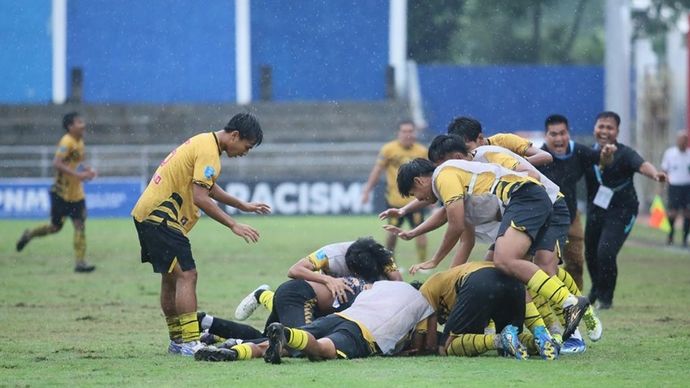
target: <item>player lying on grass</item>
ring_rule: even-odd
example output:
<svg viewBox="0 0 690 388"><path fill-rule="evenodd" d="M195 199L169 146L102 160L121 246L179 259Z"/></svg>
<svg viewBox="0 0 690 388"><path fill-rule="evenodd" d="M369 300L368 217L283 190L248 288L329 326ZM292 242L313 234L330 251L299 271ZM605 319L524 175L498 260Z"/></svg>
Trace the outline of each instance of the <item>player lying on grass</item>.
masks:
<svg viewBox="0 0 690 388"><path fill-rule="evenodd" d="M370 237L354 241L329 244L311 253L294 264L288 271L288 277L320 284L326 287L333 299L337 299L338 303L346 303L348 299L346 293L352 291L342 278L350 276L366 278L376 271L376 280L402 280L402 276L399 271L391 252ZM242 300L236 309L235 318L241 321L247 319L261 303L269 310L272 311L273 292L268 290L268 285L262 285ZM367 276L361 276L364 270Z"/></svg>
<svg viewBox="0 0 690 388"><path fill-rule="evenodd" d="M441 244L427 266L434 269L457 243L465 228L465 197L472 198L476 196L494 197L502 203L505 209L498 231L495 245L494 262L499 270L522 281L536 294L542 295L554 305L564 309L565 323L563 338L567 340L576 328L589 303L586 298L573 295L556 276L550 276L535 264L522 259L529 250L542 244L545 228L553 207L552 202L542 184L535 179L494 164L457 160L448 161L436 168L429 160L417 159L402 166L398 174L398 186L402 195L414 195L419 201L434 202L439 199L443 201L448 225Z"/></svg>
<svg viewBox="0 0 690 388"><path fill-rule="evenodd" d="M371 288L362 292L350 307L340 312L316 319L310 324L297 328L285 326L279 323L272 323L267 329L268 340L258 344L243 343L227 349L210 347L200 349L195 356L196 360L217 361L230 361L264 357L266 362L277 364L281 362L284 348L300 351L312 360L365 358L376 354L391 355L400 353L410 342L411 335L417 325L435 312L422 294L409 284L398 281L376 281Z"/></svg>
<svg viewBox="0 0 690 388"><path fill-rule="evenodd" d="M520 359L527 359L527 349L524 344L536 351L544 359L552 360L558 358L558 349L548 332L543 326L534 332L534 337L525 332L521 334L525 317L525 287L520 281L497 270L490 261L467 263L433 275L421 286L420 291L437 313L418 326L417 348L426 348L441 355L462 356L476 356L490 350L499 350L499 354ZM501 335L485 334L485 329L492 319ZM436 323L445 324L443 332L437 339Z"/></svg>

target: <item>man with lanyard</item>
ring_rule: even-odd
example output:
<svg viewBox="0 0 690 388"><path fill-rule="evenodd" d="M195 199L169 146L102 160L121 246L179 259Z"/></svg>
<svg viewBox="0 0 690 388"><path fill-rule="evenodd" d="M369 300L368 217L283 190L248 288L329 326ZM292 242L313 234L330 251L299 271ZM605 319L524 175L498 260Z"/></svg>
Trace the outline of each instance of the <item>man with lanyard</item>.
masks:
<svg viewBox="0 0 690 388"><path fill-rule="evenodd" d="M588 297L592 303L597 302L596 307L600 309L610 309L612 304L617 275L617 256L633 226L638 212L639 203L633 184L633 175L638 172L653 180L660 182L666 182L666 174L657 170L651 163L647 162L633 149L617 142L619 132L620 118L615 112L605 111L597 116L594 130L595 144L593 149L598 150L610 143L615 145L617 149L610 164L603 171L597 164L585 171L588 198L586 227L585 232L585 254L588 270L593 283Z"/></svg>

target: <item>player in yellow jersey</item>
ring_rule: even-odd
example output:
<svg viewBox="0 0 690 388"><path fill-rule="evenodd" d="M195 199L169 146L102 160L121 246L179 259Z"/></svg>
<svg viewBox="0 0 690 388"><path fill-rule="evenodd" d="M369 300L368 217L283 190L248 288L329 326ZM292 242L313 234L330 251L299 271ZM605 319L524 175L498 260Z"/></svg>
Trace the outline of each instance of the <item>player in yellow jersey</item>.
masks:
<svg viewBox="0 0 690 388"><path fill-rule="evenodd" d="M522 330L525 319L524 297L525 293L524 285L520 281L497 270L491 262L484 261L467 263L433 275L421 286L420 291L437 313L428 318L426 324L418 325L418 333L426 335L426 347L433 351L437 346L440 355L469 356L476 356L490 350L497 350L504 355L522 359L527 358L527 350L522 343L537 351L545 359L555 359L558 354L555 344L544 327L535 333L535 343L528 333L519 334ZM489 321L493 320L500 335L483 333ZM435 329L438 322L445 325L442 337L439 342Z"/></svg>
<svg viewBox="0 0 690 388"><path fill-rule="evenodd" d="M75 272L82 273L92 272L96 267L85 261L86 242L85 237L85 229L86 211L84 190L82 182L96 177L96 171L89 167L82 165L85 154L85 147L83 139L86 126L83 118L76 112L70 112L63 117L63 127L67 133L60 140L53 162L56 172L55 181L50 190L51 210L51 223L30 230L26 230L16 244L16 250L21 251L35 237L40 237L59 232L62 228L66 217L71 217L74 229Z"/></svg>
<svg viewBox="0 0 690 388"><path fill-rule="evenodd" d="M448 125L447 131L449 135L456 135L461 137L465 142L470 151L482 145L493 145L505 148L524 158L534 166L540 166L548 164L553 161L553 157L547 152L535 146L528 140L514 134L501 133L488 137L483 136L481 123L475 119L464 116L454 118L452 122Z"/></svg>
<svg viewBox="0 0 690 388"><path fill-rule="evenodd" d="M263 214L270 213L270 207L262 203L247 203L232 196L215 184L221 169L220 157L223 151L230 157L242 157L262 142L263 134L258 120L249 113L234 115L223 130L199 134L191 138L174 150L163 160L132 211L141 249L141 260L152 265L154 272L161 274L161 290L160 303L167 322L170 338L169 352L174 354L191 355L200 347L197 314L196 290L197 272L187 235L199 218L201 209L207 215L228 228L249 243L258 241L259 233L249 225L240 224L220 208L216 202L237 208L242 211Z"/></svg>
<svg viewBox="0 0 690 388"><path fill-rule="evenodd" d="M504 168L498 165L460 160L449 160L436 168L429 160L417 159L402 166L399 171L397 181L400 193L405 196L414 195L418 200L429 202L439 200L443 201L448 225L441 244L431 260L424 263L422 268L428 269L435 268L457 243L465 228L465 197L474 201L479 197L495 198L502 203L505 209L498 231L495 245L494 262L499 270L522 281L532 291L564 309L565 326L563 338L567 340L576 328L589 303L587 298L572 295L556 276L550 276L533 263L522 259L531 248L540 245L553 205L544 187L534 178Z"/></svg>
<svg viewBox="0 0 690 388"><path fill-rule="evenodd" d="M396 179L398 170L401 165L416 158L425 158L427 154L427 148L417 142L415 124L411 121L404 121L399 124L397 139L385 144L380 150L377 161L372 170L362 193L362 203L367 203L372 190L376 185L382 172L385 171L386 177L386 196L387 208L401 208L410 202L410 199L402 197L399 193L396 186ZM423 209L397 216L389 218L389 224L400 228L406 219L412 229L422 223L424 219ZM427 238L423 234L416 241L418 258L420 262L426 260L426 254ZM395 233L388 233L385 244L387 249L394 251L397 239Z"/></svg>

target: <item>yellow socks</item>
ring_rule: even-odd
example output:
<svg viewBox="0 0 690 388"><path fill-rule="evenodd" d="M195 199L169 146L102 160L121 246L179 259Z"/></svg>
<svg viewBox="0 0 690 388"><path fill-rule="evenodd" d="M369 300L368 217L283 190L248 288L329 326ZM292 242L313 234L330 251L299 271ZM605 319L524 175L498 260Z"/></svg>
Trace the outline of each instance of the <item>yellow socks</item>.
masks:
<svg viewBox="0 0 690 388"><path fill-rule="evenodd" d="M166 317L166 321L168 328L170 340L176 342L181 342L182 338L182 330L180 326L178 317Z"/></svg>
<svg viewBox="0 0 690 388"><path fill-rule="evenodd" d="M187 342L198 341L200 337L199 326L196 312L189 313L185 313L178 316L181 333L182 342Z"/></svg>
<svg viewBox="0 0 690 388"><path fill-rule="evenodd" d="M527 328L532 331L534 327L541 326L545 327L546 326L545 322L535 304L533 301L525 303L525 318L524 323Z"/></svg>
<svg viewBox="0 0 690 388"><path fill-rule="evenodd" d="M523 331L518 337L520 341L527 349L528 354L531 355L537 355L539 354L539 350L534 340L534 338L531 333L527 332L528 331Z"/></svg>
<svg viewBox="0 0 690 388"><path fill-rule="evenodd" d="M581 291L578 287L573 277L563 268L559 267L557 275L558 279L566 286L570 293L576 296L580 296L582 295Z"/></svg>
<svg viewBox="0 0 690 388"><path fill-rule="evenodd" d="M75 229L74 236L74 242L75 259L77 263L83 262L84 260L86 247L85 230Z"/></svg>
<svg viewBox="0 0 690 388"><path fill-rule="evenodd" d="M273 302L274 292L269 290L262 290L262 291L259 296L258 300L260 304L264 306L268 311L272 311L273 309Z"/></svg>
<svg viewBox="0 0 690 388"><path fill-rule="evenodd" d="M468 357L477 356L489 350L494 350L497 348L495 343L496 335L468 334L462 334L454 337L447 349L447 354L450 356L464 356Z"/></svg>
<svg viewBox="0 0 690 388"><path fill-rule="evenodd" d="M527 284L528 289L535 293L542 296L554 305L561 307L576 303L577 299L569 293L565 286L556 276L550 277L542 270L537 270Z"/></svg>
<svg viewBox="0 0 690 388"><path fill-rule="evenodd" d="M252 358L252 349L250 345L246 343L241 344L237 345L231 347L231 349L236 351L237 353L237 360L247 360Z"/></svg>
<svg viewBox="0 0 690 388"><path fill-rule="evenodd" d="M294 349L298 350L302 350L306 348L308 344L308 333L304 330L292 328L285 328L285 334L287 342L287 346Z"/></svg>

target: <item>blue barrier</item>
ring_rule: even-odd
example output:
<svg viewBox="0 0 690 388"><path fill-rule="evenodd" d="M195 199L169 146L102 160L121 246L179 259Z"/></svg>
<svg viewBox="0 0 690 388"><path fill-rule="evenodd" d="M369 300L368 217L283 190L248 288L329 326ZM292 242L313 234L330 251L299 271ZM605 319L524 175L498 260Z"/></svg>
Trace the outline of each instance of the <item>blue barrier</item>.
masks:
<svg viewBox="0 0 690 388"><path fill-rule="evenodd" d="M589 135L593 129L595 116L604 109L604 70L602 66L475 66L419 65L419 72L421 91L428 120L433 132L445 132L447 125L456 115L467 115L480 120L486 133L529 131L542 131L545 119L549 114L560 113L569 118L572 133L576 135Z"/></svg>
<svg viewBox="0 0 690 388"><path fill-rule="evenodd" d="M49 193L53 180L38 178L20 178L16 179L0 179L0 218L7 219L48 218L50 211L50 200ZM111 217L128 217L143 189L145 183L139 178L101 178L84 184L88 217L104 218Z"/></svg>

